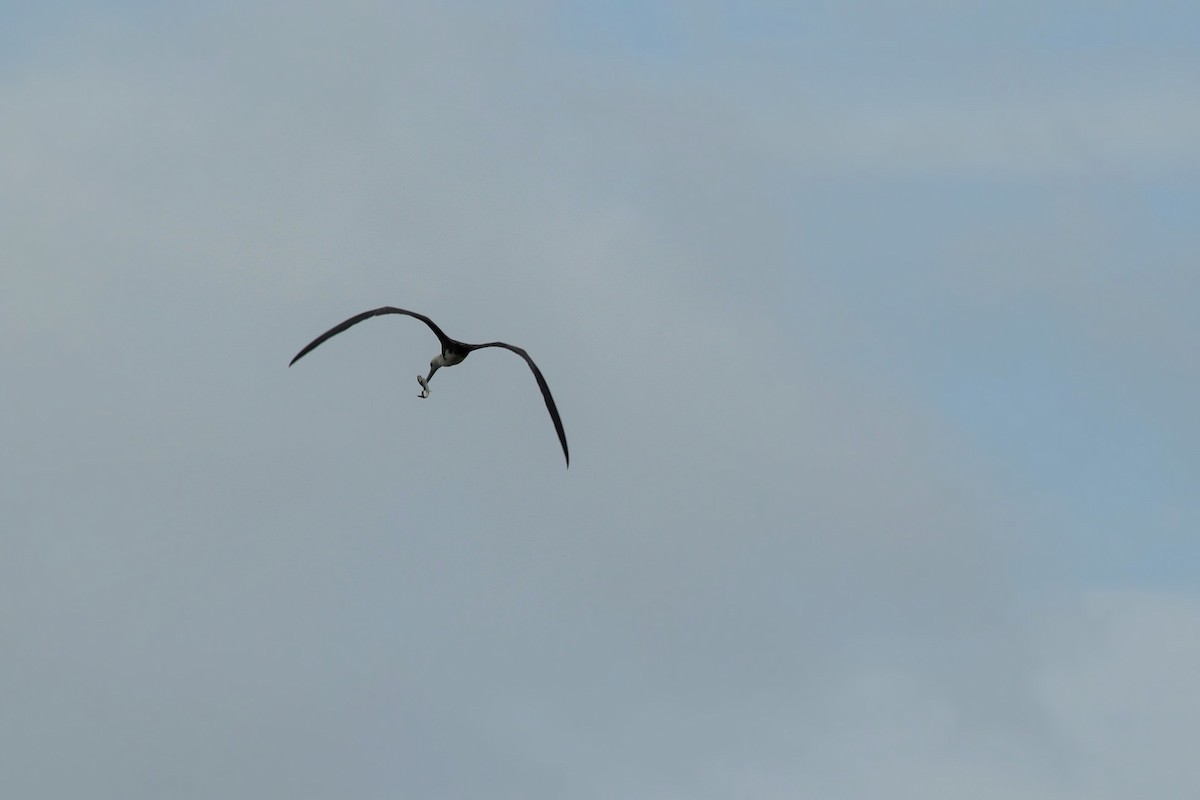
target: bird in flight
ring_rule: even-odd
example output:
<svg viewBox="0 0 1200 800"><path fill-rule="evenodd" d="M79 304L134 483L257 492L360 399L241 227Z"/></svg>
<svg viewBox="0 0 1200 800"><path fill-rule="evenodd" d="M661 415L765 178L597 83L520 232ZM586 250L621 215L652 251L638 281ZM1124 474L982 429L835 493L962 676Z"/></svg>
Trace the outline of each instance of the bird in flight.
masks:
<svg viewBox="0 0 1200 800"><path fill-rule="evenodd" d="M536 380L557 433L568 467L569 463L568 447L563 425L550 390L540 370L525 350L519 347L499 341L480 344L470 344L451 339L428 317L419 313L389 306L385 306L358 314L323 333L303 348L289 363L289 367L308 353L330 338L371 317L390 314L398 314L413 317L425 323L439 339L442 350L430 361L430 370L427 376L416 375L422 390L418 397L426 398L430 395L429 382L438 369L459 364L474 350L495 347L509 350L523 358L530 368Z"/></svg>

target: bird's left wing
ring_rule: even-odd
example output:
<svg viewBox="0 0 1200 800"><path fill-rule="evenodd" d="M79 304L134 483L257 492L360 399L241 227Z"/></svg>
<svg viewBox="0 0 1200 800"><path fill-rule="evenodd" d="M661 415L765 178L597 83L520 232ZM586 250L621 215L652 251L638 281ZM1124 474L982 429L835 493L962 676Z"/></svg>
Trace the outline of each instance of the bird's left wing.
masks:
<svg viewBox="0 0 1200 800"><path fill-rule="evenodd" d="M386 306L361 313L341 323L322 334L307 345L289 362L289 367L305 355L328 339L369 318L380 315L391 314L398 314L410 316L423 322L435 333L444 348L451 341L437 325L428 317L422 314L394 307Z"/></svg>

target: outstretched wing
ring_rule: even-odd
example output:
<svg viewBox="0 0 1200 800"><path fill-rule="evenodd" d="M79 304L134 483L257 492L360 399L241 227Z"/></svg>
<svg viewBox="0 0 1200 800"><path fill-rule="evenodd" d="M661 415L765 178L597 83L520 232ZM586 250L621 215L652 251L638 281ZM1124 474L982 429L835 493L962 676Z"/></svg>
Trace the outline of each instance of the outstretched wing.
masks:
<svg viewBox="0 0 1200 800"><path fill-rule="evenodd" d="M471 350L493 347L503 348L511 351L522 357L529 366L536 380L554 425L563 450L566 461L569 468L569 455L568 446L563 425L550 390L540 370L525 350L516 346L501 342L492 342L478 345L469 345Z"/></svg>
<svg viewBox="0 0 1200 800"><path fill-rule="evenodd" d="M307 345L289 362L289 367L305 355L328 339L369 318L380 315L391 314L398 314L410 316L424 322L437 336L443 348L453 341L427 316L414 312L394 307L383 307L361 313L341 323L322 334Z"/></svg>

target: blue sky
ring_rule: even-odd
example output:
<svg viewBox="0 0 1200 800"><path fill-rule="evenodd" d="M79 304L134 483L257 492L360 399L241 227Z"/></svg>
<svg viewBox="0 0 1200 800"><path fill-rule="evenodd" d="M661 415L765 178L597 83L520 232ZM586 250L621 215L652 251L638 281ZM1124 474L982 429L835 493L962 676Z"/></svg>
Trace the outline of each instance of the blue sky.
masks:
<svg viewBox="0 0 1200 800"><path fill-rule="evenodd" d="M885 179L807 189L785 172L759 186L768 201L793 206L795 249L817 248L830 269L816 271L869 315L888 350L854 355L887 359L890 365L870 361L870 368L910 373L911 389L942 409L1012 479L1052 488L1072 549L1090 551L1080 566L1100 580L1190 579L1179 557L1196 546L1185 532L1197 526L1195 432L1175 409L1156 407L1165 393L1196 398L1195 374L1173 374L1184 352L1172 352L1158 365L1142 351L1156 338L1121 349L1111 342L1138 335L1122 327L1171 322L1188 334L1189 298L1194 295L1200 275L1189 262L1196 238L1186 227L1196 211L1194 147L1182 174L1150 160L1097 158L1084 168L1066 151L1068 174L1025 171L1016 152L1013 173L957 169L932 176L911 168ZM1148 70L1156 60L1181 59L1195 66L1196 12L1179 3L1153 14L1133 5L1055 4L1027 8L1016 4L929 14L893 12L882 27L872 8L736 5L715 10L699 35L691 33L685 20L656 4L642 17L636 3L616 14L582 3L567 14L568 41L582 50L647 58L651 73L657 60L688 65L698 38L733 61L751 61L758 76L785 96L817 84L817 91L844 90L853 104L884 89L898 106L906 100L972 103L970 87L926 76L927 70L948 70L947 56L1007 95L1014 89L999 87L1011 65L1018 86L1047 80L1065 105L1079 94L1099 94L1117 62ZM985 257L981 272L1004 273L1009 259L1029 258L1021 237L1035 237L1059 248L1073 275L1060 279L1053 264L1044 275L1052 290L1077 280L1082 297L1045 298L1033 265L1017 265L1029 280L976 299L946 292L946 270L970 274L973 266L950 261ZM1073 130L1079 151L1103 151L1104 131ZM858 213L870 235L849 242L837 221ZM1105 318L1105 312L1121 311L1119 298L1099 305L1089 291L1124 295L1133 312ZM768 47L780 72L768 76L754 52ZM863 59L861 34L885 45L873 60ZM835 78L800 76L788 69L827 67ZM815 204L833 231L826 234L807 214ZM979 252L996 235L997 257ZM1138 530L1136 543L1119 534Z"/></svg>
<svg viewBox="0 0 1200 800"><path fill-rule="evenodd" d="M1186 3L829 3L393 4L316 1L162 8L139 4L14 6L0 32L0 240L5 241L0 340L8 413L0 421L0 795L30 797L611 797L1190 798L1200 787L1192 752L1200 717L1191 687L1200 664L1197 316L1200 12ZM395 316L367 321L287 369L302 344L345 317L385 303L426 312L457 339L514 341L533 354L554 391L572 448L567 471L529 371L510 354L489 350L437 375L429 400L414 397L436 343L419 322Z"/></svg>
<svg viewBox="0 0 1200 800"><path fill-rule="evenodd" d="M874 368L908 374L909 388L942 412L1013 481L1049 488L1068 539L1069 573L1111 582L1189 581L1198 509L1195 431L1169 396L1197 398L1196 374L1175 374L1182 351L1157 364L1142 351L1156 339L1115 350L1112 341L1138 335L1121 327L1171 322L1194 340L1188 301L1200 286L1200 273L1189 263L1196 241L1188 226L1197 210L1195 149L1187 144L1183 172L1150 159L1080 158L1064 149L1067 173L962 169L934 174L904 167L881 180L826 183L813 192L786 171L760 180L760 199L787 208L798 228L788 245L800 252L813 247L831 267L815 277L852 297L878 327L870 335L887 342L887 350L853 353ZM716 4L698 15L667 4L570 4L560 23L569 46L597 59L632 60L646 71L673 76L703 62L708 70L739 64L767 85L750 90L792 99L806 92L844 91L851 106L885 92L897 106L907 101L960 102L972 114L972 78L1009 100L1014 89L1046 81L1065 105L1081 94L1101 95L1113 73L1146 70L1176 58L1194 67L1200 19L1185 3L1148 10L1131 4L984 4L978 7L883 8L875 4ZM1035 273L1029 285L1003 286L991 297L971 298L945 292L946 270L973 271L950 259L979 257L986 236L1054 238L1082 290L1125 295L1133 312L1105 319L1105 311L1121 310L1085 294L1077 299L1042 297ZM994 242L1003 250L977 267L982 272L1005 273L1004 259L1027 258L1019 241ZM1081 152L1103 152L1105 133L1079 128L1067 134ZM858 213L871 235L849 242L837 221ZM788 289L803 292L805 271L796 269ZM826 234L809 215L814 207L833 228ZM881 49L864 58L863 37ZM1046 283L1064 282L1048 267ZM881 262L881 239L891 251Z"/></svg>

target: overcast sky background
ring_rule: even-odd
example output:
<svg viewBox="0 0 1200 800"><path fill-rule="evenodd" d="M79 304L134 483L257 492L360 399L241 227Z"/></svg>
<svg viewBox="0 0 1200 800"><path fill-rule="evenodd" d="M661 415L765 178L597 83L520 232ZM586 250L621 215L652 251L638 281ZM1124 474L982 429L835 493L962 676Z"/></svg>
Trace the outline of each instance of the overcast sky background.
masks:
<svg viewBox="0 0 1200 800"><path fill-rule="evenodd" d="M1064 800L1200 797L1200 491L1200 7L1182 2L418 3L242 0L203 4L13 3L0 14L0 796L16 798L1022 798ZM567 470L530 372L509 352L485 351L434 378L430 400L415 398L436 339L415 319L373 319L286 368L298 348L346 316L387 303L426 312L456 339L519 343L540 363L559 404L573 455Z"/></svg>

